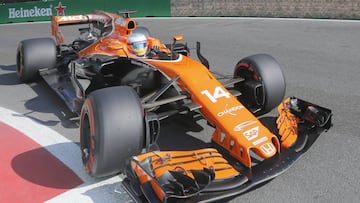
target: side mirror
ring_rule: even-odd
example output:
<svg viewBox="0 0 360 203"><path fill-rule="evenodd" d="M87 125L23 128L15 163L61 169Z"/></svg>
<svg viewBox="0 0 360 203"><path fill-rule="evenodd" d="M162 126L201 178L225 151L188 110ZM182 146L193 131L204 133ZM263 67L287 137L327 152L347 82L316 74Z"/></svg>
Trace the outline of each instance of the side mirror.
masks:
<svg viewBox="0 0 360 203"><path fill-rule="evenodd" d="M170 47L170 50L172 54L174 52L174 48L177 41L180 41L184 39L185 38L181 35L174 35L173 38L173 42ZM172 56L171 54L171 58L172 60Z"/></svg>
<svg viewBox="0 0 360 203"><path fill-rule="evenodd" d="M180 41L184 39L185 38L181 35L174 35L173 38L173 44L174 44L178 41Z"/></svg>

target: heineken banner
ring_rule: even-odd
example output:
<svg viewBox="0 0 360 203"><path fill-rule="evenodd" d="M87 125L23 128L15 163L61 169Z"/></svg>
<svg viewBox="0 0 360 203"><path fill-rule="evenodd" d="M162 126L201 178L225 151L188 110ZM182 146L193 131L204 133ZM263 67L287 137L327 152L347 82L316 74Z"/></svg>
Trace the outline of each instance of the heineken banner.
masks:
<svg viewBox="0 0 360 203"><path fill-rule="evenodd" d="M63 15L71 15L92 13L90 12L95 9L111 12L115 12L119 10L136 10L137 12L131 16L137 17L156 16L170 16L170 0L104 0L100 1L96 0L46 0L33 1L18 3L4 3L0 4L0 23L28 22L39 21L46 21L50 20L50 16Z"/></svg>

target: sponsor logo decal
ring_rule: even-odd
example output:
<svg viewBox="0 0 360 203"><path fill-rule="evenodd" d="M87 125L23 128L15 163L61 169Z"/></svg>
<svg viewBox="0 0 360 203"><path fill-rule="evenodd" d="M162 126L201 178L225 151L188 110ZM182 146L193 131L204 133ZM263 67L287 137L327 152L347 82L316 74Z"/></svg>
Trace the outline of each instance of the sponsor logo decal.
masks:
<svg viewBox="0 0 360 203"><path fill-rule="evenodd" d="M255 126L257 127L251 128L251 129L244 132L243 133L244 137L248 140L250 141L258 137L259 126Z"/></svg>
<svg viewBox="0 0 360 203"><path fill-rule="evenodd" d="M25 9L21 8L19 9L13 8L9 8L9 18L19 18L34 17L51 16L52 16L52 9L51 7L47 8L40 8L36 6L33 7L35 8L29 9Z"/></svg>
<svg viewBox="0 0 360 203"><path fill-rule="evenodd" d="M57 14L58 16L62 16L65 15L65 10L66 6L63 6L61 2L59 2L57 7L54 8L57 10Z"/></svg>
<svg viewBox="0 0 360 203"><path fill-rule="evenodd" d="M233 130L236 132L242 131L243 129L244 128L253 124L257 122L255 121L246 121L244 122L243 122L235 126Z"/></svg>
<svg viewBox="0 0 360 203"><path fill-rule="evenodd" d="M275 150L275 147L270 143L264 143L264 144L260 146L260 149L265 153L263 154L269 155L273 154Z"/></svg>
<svg viewBox="0 0 360 203"><path fill-rule="evenodd" d="M8 8L9 15L8 17L9 19L20 18L36 17L40 17L53 16L53 5L48 6L50 7L42 7L34 6L34 7L29 9L19 8ZM63 6L61 2L60 3L59 1L58 6L54 7L56 9L57 13L57 15L65 15L65 10L66 6Z"/></svg>
<svg viewBox="0 0 360 203"><path fill-rule="evenodd" d="M221 117L228 114L234 116L238 114L234 113L239 110L244 108L245 107L241 105L228 108L228 104L225 105L225 110L218 113L217 116L220 117Z"/></svg>
<svg viewBox="0 0 360 203"><path fill-rule="evenodd" d="M210 100L212 103L216 103L218 99L223 98L221 97L230 98L230 93L224 90L222 87L218 86L216 87L215 88L213 93L209 92L211 91L205 90L201 91L202 96L203 95L206 95Z"/></svg>
<svg viewBox="0 0 360 203"><path fill-rule="evenodd" d="M253 142L253 145L257 145L264 142L268 140L268 138L264 136L265 137L260 138Z"/></svg>

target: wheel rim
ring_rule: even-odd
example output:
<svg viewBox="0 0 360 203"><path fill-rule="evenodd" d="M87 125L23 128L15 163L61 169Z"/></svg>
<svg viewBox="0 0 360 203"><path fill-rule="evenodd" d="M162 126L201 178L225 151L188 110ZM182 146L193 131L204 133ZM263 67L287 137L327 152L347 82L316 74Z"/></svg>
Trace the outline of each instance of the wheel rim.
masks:
<svg viewBox="0 0 360 203"><path fill-rule="evenodd" d="M246 63L240 63L242 64L238 64L235 75L240 76L245 78L245 80L250 80L254 81L259 82L262 84L263 84L262 78L261 77L251 65ZM262 85L261 85L262 88L258 88L254 91L256 91L256 97L255 99L256 105L260 107L264 105L265 100L263 92L265 91L263 90L264 86Z"/></svg>
<svg viewBox="0 0 360 203"><path fill-rule="evenodd" d="M236 75L238 76L242 76L247 80L253 80L257 81L262 82L261 76L259 75L251 65L247 64L239 64L236 69Z"/></svg>

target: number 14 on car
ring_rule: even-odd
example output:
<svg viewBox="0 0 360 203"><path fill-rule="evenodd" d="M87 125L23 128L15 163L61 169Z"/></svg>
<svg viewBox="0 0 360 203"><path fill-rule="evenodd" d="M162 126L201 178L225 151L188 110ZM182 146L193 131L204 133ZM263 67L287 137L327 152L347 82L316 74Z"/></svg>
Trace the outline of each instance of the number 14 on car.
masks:
<svg viewBox="0 0 360 203"><path fill-rule="evenodd" d="M216 103L218 99L223 98L221 97L230 98L230 93L224 90L222 87L218 86L217 87L216 86L212 95L209 90L204 90L200 93L203 95L206 95L210 100L212 103Z"/></svg>

